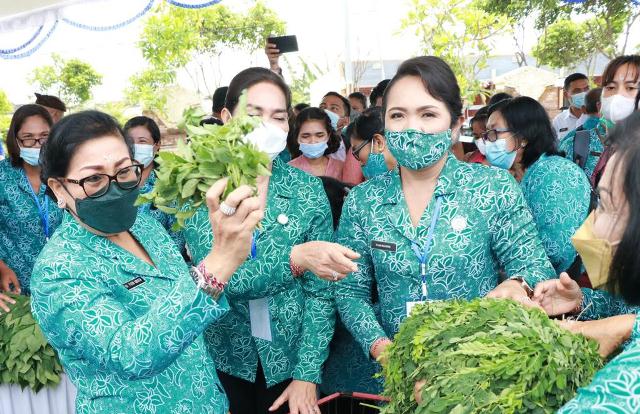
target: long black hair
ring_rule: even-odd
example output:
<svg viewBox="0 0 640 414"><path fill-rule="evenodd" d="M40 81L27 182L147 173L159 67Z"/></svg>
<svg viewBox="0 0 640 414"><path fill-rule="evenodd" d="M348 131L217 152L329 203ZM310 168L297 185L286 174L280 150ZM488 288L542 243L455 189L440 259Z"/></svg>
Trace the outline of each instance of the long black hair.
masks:
<svg viewBox="0 0 640 414"><path fill-rule="evenodd" d="M139 126L144 127L148 130L155 145L161 142L161 133L158 125L153 119L146 116L137 116L132 118L127 121L123 128L125 134L128 134L131 129Z"/></svg>
<svg viewBox="0 0 640 414"><path fill-rule="evenodd" d="M324 155L329 155L335 153L340 147L341 138L331 125L331 120L324 110L314 107L310 107L303 110L297 115L292 129L290 130L288 138L288 144L291 146L289 150L293 158L300 155L301 153L299 148L298 137L303 124L308 121L319 121L323 123L328 136L327 148L325 151Z"/></svg>
<svg viewBox="0 0 640 414"><path fill-rule="evenodd" d="M53 121L48 111L42 106L35 104L29 104L19 107L12 117L6 137L7 150L12 167L22 167L23 163L23 160L20 156L20 149L17 138L18 132L22 127L27 118L34 116L40 116L50 127L53 125Z"/></svg>
<svg viewBox="0 0 640 414"><path fill-rule="evenodd" d="M506 122L508 128L514 135L517 139L527 141L523 154L521 163L525 169L529 167L538 160L541 155L560 155L557 149L557 138L548 115L543 106L537 101L530 97L523 96L515 98L504 100L492 105L489 109L489 115L499 111Z"/></svg>
<svg viewBox="0 0 640 414"><path fill-rule="evenodd" d="M640 112L636 111L624 120L616 125L611 132L609 141L612 149L612 154L618 154L617 167L620 173L618 176L622 179L622 190L628 206L629 217L621 240L613 256L609 273L608 288L611 292L618 292L629 304L640 305L640 256L638 252L640 248Z"/></svg>

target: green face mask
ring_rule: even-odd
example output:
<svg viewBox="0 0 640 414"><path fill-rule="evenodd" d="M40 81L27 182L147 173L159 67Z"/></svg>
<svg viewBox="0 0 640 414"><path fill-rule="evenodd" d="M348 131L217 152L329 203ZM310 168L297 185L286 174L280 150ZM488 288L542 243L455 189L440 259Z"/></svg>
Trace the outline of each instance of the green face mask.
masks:
<svg viewBox="0 0 640 414"><path fill-rule="evenodd" d="M418 170L426 168L434 164L438 161L443 158L452 145L451 136L452 132L450 129L439 133L427 133L413 129L409 129L402 131L385 131L385 135L389 149L398 162L400 166L413 170Z"/></svg>
<svg viewBox="0 0 640 414"><path fill-rule="evenodd" d="M104 234L116 234L130 229L136 220L138 209L133 205L139 194L139 191L137 186L132 189L123 190L116 183L111 182L109 188L105 194L97 198L75 199L76 209L76 214L79 220L86 225Z"/></svg>

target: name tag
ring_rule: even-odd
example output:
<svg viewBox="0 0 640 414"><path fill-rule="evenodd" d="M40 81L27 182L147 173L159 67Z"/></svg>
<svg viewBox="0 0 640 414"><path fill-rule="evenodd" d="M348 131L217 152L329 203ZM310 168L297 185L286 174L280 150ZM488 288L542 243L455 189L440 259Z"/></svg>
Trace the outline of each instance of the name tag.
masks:
<svg viewBox="0 0 640 414"><path fill-rule="evenodd" d="M123 285L126 289L130 290L146 282L145 281L142 277L136 277L136 278L129 281L123 284Z"/></svg>
<svg viewBox="0 0 640 414"><path fill-rule="evenodd" d="M375 241L375 240L371 242L371 248L380 250L392 252L396 252L398 246L394 243L385 242L381 241Z"/></svg>
<svg viewBox="0 0 640 414"><path fill-rule="evenodd" d="M249 310L251 333L253 337L259 338L270 342L272 341L271 322L268 304L268 298L259 298L261 299L249 300Z"/></svg>
<svg viewBox="0 0 640 414"><path fill-rule="evenodd" d="M564 132L568 131L568 128L562 128L558 131L560 132Z"/></svg>

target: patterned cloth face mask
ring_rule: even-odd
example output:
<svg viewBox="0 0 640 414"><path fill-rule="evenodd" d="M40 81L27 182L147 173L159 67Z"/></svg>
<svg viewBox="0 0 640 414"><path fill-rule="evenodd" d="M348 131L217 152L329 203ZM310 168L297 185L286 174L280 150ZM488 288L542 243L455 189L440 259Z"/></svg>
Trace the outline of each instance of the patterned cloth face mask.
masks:
<svg viewBox="0 0 640 414"><path fill-rule="evenodd" d="M445 156L452 144L452 133L451 129L437 133L428 133L413 129L401 131L385 131L385 135L389 149L398 162L400 166L413 170L420 170L433 165Z"/></svg>

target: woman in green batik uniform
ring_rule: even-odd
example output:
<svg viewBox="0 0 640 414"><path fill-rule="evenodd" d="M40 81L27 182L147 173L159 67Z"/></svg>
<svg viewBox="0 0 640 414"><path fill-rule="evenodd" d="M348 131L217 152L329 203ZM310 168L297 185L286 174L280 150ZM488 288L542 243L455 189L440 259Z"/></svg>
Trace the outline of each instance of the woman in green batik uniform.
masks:
<svg viewBox="0 0 640 414"><path fill-rule="evenodd" d="M63 222L44 248L35 265L32 280L32 310L44 334L57 351L65 371L78 390L76 413L142 414L152 412L226 414L228 403L218 379L213 362L207 354L201 333L210 323L220 318L229 308L222 289L213 279L225 284L248 255L252 231L262 217L257 198L246 199L252 191L246 186L231 193L225 202L239 211L229 218L216 210L217 198L226 186L226 180L214 185L207 196L218 243L203 259L197 270L190 271L166 231L148 215L138 213L134 205L143 168L133 160L133 145L112 117L95 110L69 115L55 125L43 153L42 176L60 206L67 210Z"/></svg>
<svg viewBox="0 0 640 414"><path fill-rule="evenodd" d="M416 302L457 298L471 299L489 294L493 297L508 297L528 303L530 289L541 280L552 278L554 273L539 240L536 228L521 191L516 182L507 172L477 164L459 162L449 151L462 123L461 112L462 104L456 79L448 65L439 58L429 56L411 59L403 63L386 90L383 108L387 143L400 168L375 177L353 189L345 204L336 241L362 254L357 270L336 285L336 302L341 317L366 354L378 358L398 330L398 326ZM371 286L375 280L378 287L382 323L378 322L371 304ZM508 280L501 283L500 269L505 271Z"/></svg>
<svg viewBox="0 0 640 414"><path fill-rule="evenodd" d="M610 140L613 152L598 186L600 204L574 236L574 242L587 270L592 286L608 290L580 289L578 285L565 274L558 279L544 282L537 286L535 298L551 316L573 312L585 319L607 318L605 319L562 323L566 328L596 340L600 345L600 354L606 358L624 343L623 351L596 374L589 385L579 389L576 397L558 411L563 414L593 413L632 414L640 412L640 321L637 316L640 309L640 263L638 235L640 231L638 216L640 209L640 189L637 184L640 179L640 113L636 112L614 128ZM607 292L621 292L618 297Z"/></svg>
<svg viewBox="0 0 640 414"><path fill-rule="evenodd" d="M493 165L510 171L520 183L526 201L533 215L544 248L557 274L567 270L575 260L577 254L571 242L571 237L586 218L589 210L591 190L589 180L579 166L559 155L556 148L557 143L551 123L545 110L540 103L529 97L520 97L502 101L491 107L486 132L484 136L487 160Z"/></svg>
<svg viewBox="0 0 640 414"><path fill-rule="evenodd" d="M290 91L279 76L263 68L250 68L239 73L230 83L222 118L225 123L231 118L243 90L247 90L248 114L263 118L263 125L246 137L272 158L271 177L258 177L258 193L265 208L265 217L254 238L252 258L239 268L227 290L231 311L208 329L205 335L208 347L230 401L230 411L235 414L267 413L270 407L279 412L317 413L316 384L320 383L322 366L326 358L334 327L335 309L330 281L340 279L357 267L351 260L358 257L354 252L327 241L332 237L331 211L320 180L283 163L277 156L285 148L290 104ZM187 223L184 230L188 248L197 262L214 242L204 207Z"/></svg>
<svg viewBox="0 0 640 414"><path fill-rule="evenodd" d="M39 162L40 148L47 141L52 121L46 109L39 105L23 105L14 114L7 135L8 158L0 161L0 292L7 291L29 295L31 274L35 260L49 238L61 222L62 212L55 203L45 193L45 185L41 183ZM10 299L3 300L0 293L0 309L8 312L9 308L3 302L12 303Z"/></svg>

